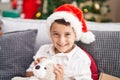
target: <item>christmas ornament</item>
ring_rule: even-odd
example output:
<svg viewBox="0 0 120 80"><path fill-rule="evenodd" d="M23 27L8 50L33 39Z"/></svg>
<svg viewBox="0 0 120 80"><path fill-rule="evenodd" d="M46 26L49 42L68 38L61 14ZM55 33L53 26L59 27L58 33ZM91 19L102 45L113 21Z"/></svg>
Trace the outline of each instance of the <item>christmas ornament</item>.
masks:
<svg viewBox="0 0 120 80"><path fill-rule="evenodd" d="M22 13L23 16L24 14L24 18L27 19L33 19L37 11L41 5L41 0L37 1L39 0L23 0Z"/></svg>
<svg viewBox="0 0 120 80"><path fill-rule="evenodd" d="M13 0L11 1L12 9L17 9L18 3L17 5L17 0Z"/></svg>
<svg viewBox="0 0 120 80"><path fill-rule="evenodd" d="M36 17L38 20L41 16L41 12L37 12L36 15Z"/></svg>
<svg viewBox="0 0 120 80"><path fill-rule="evenodd" d="M87 7L86 9L85 7L83 10L84 13L87 13L88 11Z"/></svg>
<svg viewBox="0 0 120 80"><path fill-rule="evenodd" d="M98 11L100 10L100 4L98 2L94 2L94 6L93 4L95 10Z"/></svg>

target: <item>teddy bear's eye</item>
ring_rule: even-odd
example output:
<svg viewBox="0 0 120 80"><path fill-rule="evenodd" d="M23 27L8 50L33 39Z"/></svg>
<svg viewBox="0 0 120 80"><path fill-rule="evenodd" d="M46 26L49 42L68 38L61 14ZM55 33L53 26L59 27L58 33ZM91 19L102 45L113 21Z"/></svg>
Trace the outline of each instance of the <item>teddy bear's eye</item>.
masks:
<svg viewBox="0 0 120 80"><path fill-rule="evenodd" d="M45 70L48 68L44 67Z"/></svg>
<svg viewBox="0 0 120 80"><path fill-rule="evenodd" d="M35 68L35 69L39 69L40 67L38 64Z"/></svg>

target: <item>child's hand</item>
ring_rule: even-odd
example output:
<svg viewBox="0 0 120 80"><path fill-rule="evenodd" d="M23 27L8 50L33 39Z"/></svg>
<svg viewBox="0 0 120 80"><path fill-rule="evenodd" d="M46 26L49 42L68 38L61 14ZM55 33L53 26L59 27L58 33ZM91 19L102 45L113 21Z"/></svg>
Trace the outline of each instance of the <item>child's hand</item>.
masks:
<svg viewBox="0 0 120 80"><path fill-rule="evenodd" d="M46 58L48 57L41 57L37 58L34 62L34 65L38 64L41 60Z"/></svg>
<svg viewBox="0 0 120 80"><path fill-rule="evenodd" d="M54 70L54 72L56 76L56 80L65 80L63 78L64 74L64 70L62 65L58 64L57 65Z"/></svg>

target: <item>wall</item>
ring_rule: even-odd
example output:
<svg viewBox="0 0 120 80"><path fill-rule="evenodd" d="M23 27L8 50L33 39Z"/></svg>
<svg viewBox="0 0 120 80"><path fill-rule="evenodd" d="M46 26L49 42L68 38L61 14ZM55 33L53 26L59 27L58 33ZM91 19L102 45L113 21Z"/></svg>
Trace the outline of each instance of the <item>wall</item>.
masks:
<svg viewBox="0 0 120 80"><path fill-rule="evenodd" d="M8 10L13 9L11 7L11 3L0 3L0 17L2 14L3 9L4 10Z"/></svg>
<svg viewBox="0 0 120 80"><path fill-rule="evenodd" d="M108 0L108 1L111 11L109 15L109 16L112 20L114 22L120 22L120 0Z"/></svg>

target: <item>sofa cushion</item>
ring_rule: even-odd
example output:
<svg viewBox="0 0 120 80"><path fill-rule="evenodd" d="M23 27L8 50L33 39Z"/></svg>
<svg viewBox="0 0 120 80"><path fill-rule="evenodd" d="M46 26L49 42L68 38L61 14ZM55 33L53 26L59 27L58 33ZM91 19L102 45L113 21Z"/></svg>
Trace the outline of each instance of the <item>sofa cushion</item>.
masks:
<svg viewBox="0 0 120 80"><path fill-rule="evenodd" d="M3 34L0 38L0 80L12 80L10 79L14 76L24 76L25 74L25 72L28 67L33 60L33 58L32 58L34 54L34 45L37 32L36 30L24 30L26 31L21 31L11 32Z"/></svg>
<svg viewBox="0 0 120 80"><path fill-rule="evenodd" d="M36 36L35 48L35 52L33 53L36 53L40 46L44 44L49 43L51 42L49 37L47 31L48 30L46 24L46 20L39 20L25 19L21 19L7 18L1 18L0 21L1 19L3 24L2 27L2 31L3 33L15 31L18 31L30 29L37 29L38 31L37 38Z"/></svg>
<svg viewBox="0 0 120 80"><path fill-rule="evenodd" d="M81 43L80 41L75 43L77 43L77 45L78 45L82 48L84 49L92 55L96 62L98 67L99 73L102 72L113 75L114 76L120 77L120 53L119 55L120 51L120 31L92 31L96 36L96 41L93 43L89 45Z"/></svg>

